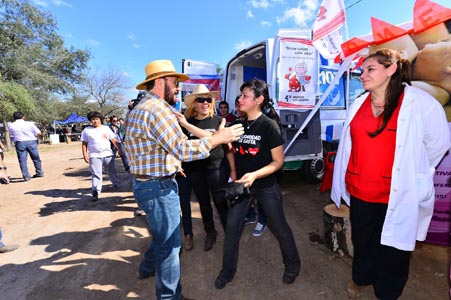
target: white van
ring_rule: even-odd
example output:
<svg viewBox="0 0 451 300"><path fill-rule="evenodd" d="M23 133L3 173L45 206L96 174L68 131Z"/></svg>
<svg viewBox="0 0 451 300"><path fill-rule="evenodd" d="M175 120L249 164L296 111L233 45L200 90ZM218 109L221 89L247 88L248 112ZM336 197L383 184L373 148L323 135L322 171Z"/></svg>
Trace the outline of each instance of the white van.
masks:
<svg viewBox="0 0 451 300"><path fill-rule="evenodd" d="M324 173L323 152L335 149L346 115L346 108L349 104L345 92L346 82L344 78L340 78L326 98L322 102L320 109L314 109L321 95L330 84L339 66L321 58L318 52L311 44L312 31L308 29L280 29L274 38L270 38L241 51L227 63L223 80L223 99L229 102L229 107L234 110L236 96L240 94L240 87L242 83L254 78L265 80L269 85L270 95L280 116L282 124L282 134L285 141L285 164L284 169L299 169L303 178L309 182L316 183L321 181ZM357 81L350 80L351 84Z"/></svg>

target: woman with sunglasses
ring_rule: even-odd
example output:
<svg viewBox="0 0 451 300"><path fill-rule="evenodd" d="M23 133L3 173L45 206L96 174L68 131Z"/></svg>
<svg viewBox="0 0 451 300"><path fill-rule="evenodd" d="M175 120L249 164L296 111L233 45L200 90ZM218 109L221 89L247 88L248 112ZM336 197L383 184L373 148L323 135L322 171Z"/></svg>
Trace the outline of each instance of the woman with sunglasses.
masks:
<svg viewBox="0 0 451 300"><path fill-rule="evenodd" d="M241 85L240 89L239 108L245 115L244 120L240 121L243 125L245 132L237 142L232 143L232 149L234 153L236 173L239 182L250 188L251 196L245 198L240 202L229 208L224 245L222 269L215 282L215 288L221 289L234 278L237 267L240 238L243 230L243 226L246 215L251 205L252 198L256 199L258 203L265 213L269 227L278 241L281 249L284 267L283 282L289 284L294 282L300 271L301 262L292 232L286 220L283 208L282 195L275 173L282 168L284 162L283 141L278 123L278 116L271 104L267 85L263 80L253 79Z"/></svg>
<svg viewBox="0 0 451 300"><path fill-rule="evenodd" d="M189 179L194 192L198 200L199 204L206 236L204 244L204 251L211 250L216 241L217 233L213 217L213 212L209 194L228 181L229 176L222 167L221 163L226 153L229 160L229 164L234 165L232 152L223 144L212 149L208 158L196 161L182 163L182 167L186 175ZM194 90L192 94L185 96L185 103L187 107L184 117L180 114L177 115L180 123L189 139L196 139L208 135L212 135L219 127L224 118L216 115L215 99L219 93L215 91L210 92L205 85L198 85ZM226 203L218 203L213 197L223 228L226 229L227 212L228 208ZM235 173L233 168L230 172L230 178L235 179ZM189 202L189 198L185 202Z"/></svg>

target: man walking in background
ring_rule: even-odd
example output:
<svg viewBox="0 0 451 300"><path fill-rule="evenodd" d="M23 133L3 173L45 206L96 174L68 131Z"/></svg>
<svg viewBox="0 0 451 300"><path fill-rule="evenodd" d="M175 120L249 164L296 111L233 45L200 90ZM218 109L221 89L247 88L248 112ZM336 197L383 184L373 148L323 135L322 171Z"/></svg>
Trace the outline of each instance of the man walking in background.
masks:
<svg viewBox="0 0 451 300"><path fill-rule="evenodd" d="M29 181L31 177L28 169L27 162L28 154L29 154L33 162L36 172L33 178L44 176L42 165L38 150L38 139L42 136L41 132L33 122L25 121L23 112L13 112L13 122L8 124L9 131L13 135L13 139L20 167L24 181Z"/></svg>

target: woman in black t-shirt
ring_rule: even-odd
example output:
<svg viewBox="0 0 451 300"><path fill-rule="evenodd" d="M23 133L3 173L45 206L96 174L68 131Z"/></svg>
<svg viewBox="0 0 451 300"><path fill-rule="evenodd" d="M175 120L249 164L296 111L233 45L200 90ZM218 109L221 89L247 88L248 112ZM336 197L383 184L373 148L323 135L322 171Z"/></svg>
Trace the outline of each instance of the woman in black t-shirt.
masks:
<svg viewBox="0 0 451 300"><path fill-rule="evenodd" d="M221 145L214 148L210 151L210 156L204 159L195 161L182 163L182 168L189 179L194 192L198 200L202 217L206 237L204 243L204 251L208 251L212 249L213 245L216 241L217 233L214 222L213 213L210 198L210 194L220 186L226 183L229 177L226 173L221 163L227 152L229 152L228 158L233 159L233 153L225 146ZM211 93L205 85L198 85L192 94L185 97L185 103L187 107L185 114L185 120L179 116L179 121L189 139L196 139L203 136L213 134L219 127L222 121L222 117L216 115L215 102L215 98L218 92L212 91ZM226 203L219 203L213 198L216 207L223 227L226 228L227 214L228 207ZM230 177L235 179L235 173L233 168ZM232 165L233 161L229 161Z"/></svg>
<svg viewBox="0 0 451 300"><path fill-rule="evenodd" d="M258 201L258 205L262 208L267 218L268 225L280 244L284 266L283 283L292 284L300 272L300 259L292 232L285 218L282 201L282 196L275 173L282 168L284 162L283 141L278 123L265 114L269 114L272 118L279 118L270 102L267 84L263 80L254 79L244 83L240 88L241 94L239 101L239 108L247 116L240 122L244 125L245 132L238 141L231 144L234 155L237 178L239 182L250 188L251 196L229 208L227 219L227 224L224 245L223 262L221 271L215 282L216 288L221 289L234 278L237 266L239 247L239 242L245 217L250 206L252 197Z"/></svg>

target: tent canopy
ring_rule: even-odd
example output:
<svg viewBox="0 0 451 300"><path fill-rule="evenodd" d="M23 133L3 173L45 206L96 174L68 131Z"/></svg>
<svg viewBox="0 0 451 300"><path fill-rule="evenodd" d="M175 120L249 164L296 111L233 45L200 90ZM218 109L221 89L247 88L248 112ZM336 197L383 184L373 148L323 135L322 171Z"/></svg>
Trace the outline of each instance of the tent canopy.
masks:
<svg viewBox="0 0 451 300"><path fill-rule="evenodd" d="M78 123L82 123L89 122L89 121L86 117L80 116L74 113L71 113L69 117L65 120L61 121L54 120L54 123L57 124L63 124Z"/></svg>

